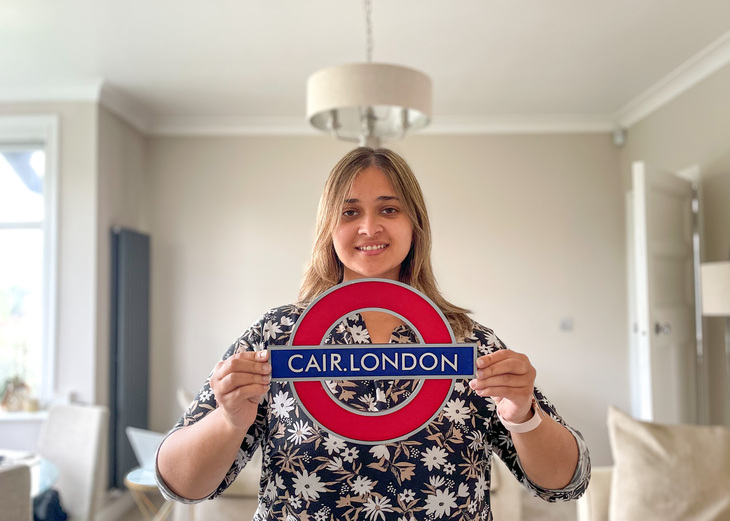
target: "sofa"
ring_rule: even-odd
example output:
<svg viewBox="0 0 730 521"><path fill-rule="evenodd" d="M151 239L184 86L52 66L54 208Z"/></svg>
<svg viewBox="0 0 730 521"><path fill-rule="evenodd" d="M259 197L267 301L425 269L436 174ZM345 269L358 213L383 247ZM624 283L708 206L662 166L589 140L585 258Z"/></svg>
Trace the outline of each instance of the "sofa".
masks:
<svg viewBox="0 0 730 521"><path fill-rule="evenodd" d="M585 494L577 502L577 521L686 521L713 521L730 520L730 429L720 426L677 424L664 424L636 420L621 410L611 407L608 416L609 435L614 465L609 467L594 467L590 484Z"/></svg>

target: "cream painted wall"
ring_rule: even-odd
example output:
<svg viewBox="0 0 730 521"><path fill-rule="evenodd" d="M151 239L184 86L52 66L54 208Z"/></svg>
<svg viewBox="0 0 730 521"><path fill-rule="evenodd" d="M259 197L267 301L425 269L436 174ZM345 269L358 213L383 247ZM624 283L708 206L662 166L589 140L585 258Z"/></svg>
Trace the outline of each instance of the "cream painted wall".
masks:
<svg viewBox="0 0 730 521"><path fill-rule="evenodd" d="M393 146L411 163L424 189L434 229L434 263L443 292L456 303L472 308L476 319L494 328L508 345L529 355L538 369L538 382L573 425L584 433L598 464L611 461L604 419L609 402L628 409L623 204L617 151L605 135L557 136L412 137ZM194 393L228 346L268 308L294 300L311 249L317 201L327 173L349 147L326 137L238 138L154 138L149 143L149 172L152 181L154 208L152 408L152 428L167 430L180 416L173 394L179 385ZM575 325L572 332L560 332L559 321L571 317Z"/></svg>
<svg viewBox="0 0 730 521"><path fill-rule="evenodd" d="M96 319L97 326L96 343L98 347L95 371L97 384L95 398L97 403L109 404L110 297L111 240L109 235L114 226L127 227L143 233L151 233L150 210L151 206L149 184L146 172L146 139L134 128L104 107L99 107L98 187L97 267L98 272Z"/></svg>
<svg viewBox="0 0 730 521"><path fill-rule="evenodd" d="M627 144L621 152L621 170L625 190L631 187L631 162L640 160L665 169L677 171L693 165L700 166L703 203L704 234L703 239L704 261L726 260L730 251L730 141L730 106L728 93L730 89L730 66L727 66L661 108L629 129ZM727 396L724 344L724 326L722 318L705 319L706 354L709 376L710 422L730 425L730 418L726 418L723 397Z"/></svg>
<svg viewBox="0 0 730 521"><path fill-rule="evenodd" d="M151 427L160 430L169 429L182 412L176 405L175 392L179 385L195 393L228 346L267 309L294 300L312 247L316 209L321 187L330 168L348 149L347 144L328 139L308 138L154 138L149 141L148 169L152 186L153 251L152 290Z"/></svg>

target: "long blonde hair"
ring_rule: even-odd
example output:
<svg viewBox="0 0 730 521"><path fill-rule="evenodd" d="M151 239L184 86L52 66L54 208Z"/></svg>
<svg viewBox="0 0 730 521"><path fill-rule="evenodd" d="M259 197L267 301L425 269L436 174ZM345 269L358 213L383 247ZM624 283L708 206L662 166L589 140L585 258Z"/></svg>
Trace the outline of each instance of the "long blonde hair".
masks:
<svg viewBox="0 0 730 521"><path fill-rule="evenodd" d="M333 242L333 235L341 216L344 203L358 174L371 166L377 168L386 175L400 200L413 228L413 236L410 250L401 265L399 280L425 294L437 305L448 319L457 338L462 338L472 329L472 321L467 315L469 311L449 303L440 293L433 272L430 255L432 242L430 225L424 199L419 183L405 160L391 150L359 147L346 154L333 168L327 180L319 203L317 219L316 236L311 259L299 293L299 303L305 306L318 296L343 280L344 270L342 263L336 254Z"/></svg>

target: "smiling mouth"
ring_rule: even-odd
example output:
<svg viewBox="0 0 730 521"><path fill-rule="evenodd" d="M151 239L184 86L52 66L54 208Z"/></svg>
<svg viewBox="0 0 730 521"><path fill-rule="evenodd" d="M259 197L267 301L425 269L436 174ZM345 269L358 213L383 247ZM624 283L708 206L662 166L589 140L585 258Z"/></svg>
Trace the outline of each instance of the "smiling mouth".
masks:
<svg viewBox="0 0 730 521"><path fill-rule="evenodd" d="M386 244L381 244L377 245L367 245L369 246L356 247L357 250L362 251L373 251L385 249L388 245Z"/></svg>

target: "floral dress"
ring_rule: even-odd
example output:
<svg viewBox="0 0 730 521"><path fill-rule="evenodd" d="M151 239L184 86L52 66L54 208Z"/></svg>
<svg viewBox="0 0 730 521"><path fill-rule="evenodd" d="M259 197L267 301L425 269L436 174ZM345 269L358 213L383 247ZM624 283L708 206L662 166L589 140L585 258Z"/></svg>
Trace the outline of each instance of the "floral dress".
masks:
<svg viewBox="0 0 730 521"><path fill-rule="evenodd" d="M491 457L494 453L503 460L517 479L536 495L548 501L577 499L585 490L591 475L588 450L580 433L566 425L551 403L536 388L535 395L542 410L569 429L575 438L579 449L579 462L571 482L561 490L544 489L531 482L523 471L509 433L498 420L493 401L479 396L471 390L467 380L457 380L443 407L427 426L405 439L379 445L355 444L318 427L298 405L290 382L274 381L259 407L257 417L244 439L236 459L219 487L206 499L212 499L228 487L256 450L262 450L262 470L255 521L271 520L338 521L492 520L489 498ZM350 408L362 411L380 411L402 404L416 389L418 380L358 380L327 382L331 395ZM225 353L224 359L237 352L266 349L271 345L286 345L304 308L291 305L271 310L243 334ZM371 343L362 316L355 312L336 325L324 341L329 344L358 344ZM217 407L208 381L173 430L195 423ZM478 357L505 347L491 330L474 322L471 334L461 341L477 344ZM416 334L405 324L393 330L390 343L417 343ZM157 475L162 493L169 499L189 503L193 501L176 496Z"/></svg>

